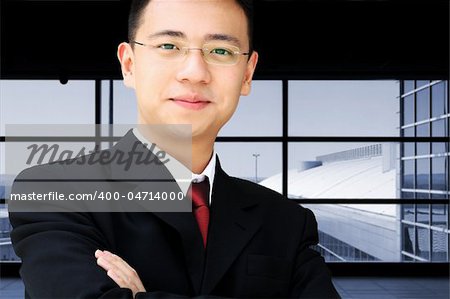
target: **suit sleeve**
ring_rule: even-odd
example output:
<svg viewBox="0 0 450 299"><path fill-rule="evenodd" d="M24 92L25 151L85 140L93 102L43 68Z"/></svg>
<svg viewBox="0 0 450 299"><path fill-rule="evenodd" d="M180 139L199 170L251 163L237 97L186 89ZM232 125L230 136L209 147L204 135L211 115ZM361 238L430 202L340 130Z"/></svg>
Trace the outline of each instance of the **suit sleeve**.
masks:
<svg viewBox="0 0 450 299"><path fill-rule="evenodd" d="M291 297L296 298L341 298L334 286L331 279L331 274L325 263L323 257L315 250L309 247L318 243L318 236L317 223L314 214L308 209L303 209L305 212L303 217L305 220L303 226L301 240L297 249L293 276L291 284Z"/></svg>
<svg viewBox="0 0 450 299"><path fill-rule="evenodd" d="M94 253L96 249L103 249L108 247L102 234L96 227L88 213L62 212L15 212L9 211L9 215L12 226L11 239L15 251L22 261L20 273L25 286L25 295L30 298L132 298L131 290L118 287L113 280L109 278L104 270L97 265ZM47 192L45 185L41 189L34 186L32 191L23 183L19 183L24 179L31 179L48 175L45 170L38 168L23 171L16 179L13 185L12 193Z"/></svg>
<svg viewBox="0 0 450 299"><path fill-rule="evenodd" d="M108 245L103 242L101 236L92 226L84 215L72 213L10 213L11 222L14 228L11 236L16 253L22 260L20 274L24 282L27 298L86 298L115 299L133 299L132 290L125 288L121 288L107 276L105 271L97 265L94 253L97 248L108 248ZM190 297L164 292L141 292L136 295L135 299L151 299L188 298ZM212 296L200 296L194 298L223 298Z"/></svg>

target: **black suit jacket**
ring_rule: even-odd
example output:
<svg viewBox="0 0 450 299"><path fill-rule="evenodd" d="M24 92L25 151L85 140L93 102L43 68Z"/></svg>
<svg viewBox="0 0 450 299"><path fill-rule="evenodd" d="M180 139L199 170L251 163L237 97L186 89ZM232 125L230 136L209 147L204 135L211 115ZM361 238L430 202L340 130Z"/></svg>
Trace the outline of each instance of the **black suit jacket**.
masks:
<svg viewBox="0 0 450 299"><path fill-rule="evenodd" d="M311 211L283 198L280 194L256 184L226 175L218 162L214 181L207 249L203 248L201 235L191 212L154 212L140 213L120 212L103 213L65 212L57 213L9 212L12 226L11 239L16 253L23 260L20 273L24 283L27 298L132 298L131 291L117 285L96 262L94 255L96 249L108 250L120 256L136 270L146 289L147 293L138 293L135 298L162 298L207 297L212 296L250 298L258 297L333 298L339 297L331 281L331 277L322 257L309 247L318 242L317 224ZM110 165L95 165L79 167L50 164L30 168L22 172L14 183L12 193L19 193L27 189L19 182L23 179L41 177L51 173L53 177L65 178L87 174L102 177L111 177L122 170ZM132 143L138 142L134 135L130 132L109 151L127 150ZM140 177L151 174L140 165L129 169L126 177ZM77 190L76 182L64 182L70 189ZM141 188L140 183L136 182L131 188Z"/></svg>

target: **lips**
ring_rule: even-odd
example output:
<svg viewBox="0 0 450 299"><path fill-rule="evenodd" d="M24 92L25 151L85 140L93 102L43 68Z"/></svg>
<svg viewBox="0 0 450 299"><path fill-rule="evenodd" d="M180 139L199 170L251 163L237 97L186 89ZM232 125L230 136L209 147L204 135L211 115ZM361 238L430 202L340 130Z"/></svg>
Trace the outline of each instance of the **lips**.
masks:
<svg viewBox="0 0 450 299"><path fill-rule="evenodd" d="M212 102L208 99L199 95L181 95L183 96L179 96L169 99L172 101L176 104L184 108L190 109L193 110L200 110L204 108Z"/></svg>

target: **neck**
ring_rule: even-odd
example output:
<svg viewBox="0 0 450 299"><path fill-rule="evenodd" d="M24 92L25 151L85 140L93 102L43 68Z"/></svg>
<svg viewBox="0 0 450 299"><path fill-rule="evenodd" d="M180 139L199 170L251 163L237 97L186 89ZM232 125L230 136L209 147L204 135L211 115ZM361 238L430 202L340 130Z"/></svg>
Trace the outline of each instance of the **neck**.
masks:
<svg viewBox="0 0 450 299"><path fill-rule="evenodd" d="M155 125L153 126L139 125L139 131L147 140L151 140L153 142L161 149L182 163L194 173L199 174L206 168L212 156L216 134L197 136L192 136L190 132L190 127L183 127L159 126ZM192 151L186 150L188 147Z"/></svg>
<svg viewBox="0 0 450 299"><path fill-rule="evenodd" d="M192 166L191 171L194 173L199 174L204 171L209 162L212 157L213 151L214 141L196 140L196 138L193 138L192 143Z"/></svg>

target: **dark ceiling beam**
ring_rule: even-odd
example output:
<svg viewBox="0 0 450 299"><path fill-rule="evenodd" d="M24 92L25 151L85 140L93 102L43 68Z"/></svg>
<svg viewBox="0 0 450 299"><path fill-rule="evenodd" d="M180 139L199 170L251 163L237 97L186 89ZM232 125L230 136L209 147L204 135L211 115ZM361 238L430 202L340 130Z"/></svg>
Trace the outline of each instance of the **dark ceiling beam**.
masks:
<svg viewBox="0 0 450 299"><path fill-rule="evenodd" d="M255 48L259 51L260 59L255 78L264 79L441 79L449 77L449 2L445 0L300 0L256 0L255 27ZM116 55L116 46L126 39L127 13L129 1L113 0L82 1L78 0L51 1L1 0L0 43L0 75L2 79L120 79L120 70Z"/></svg>

